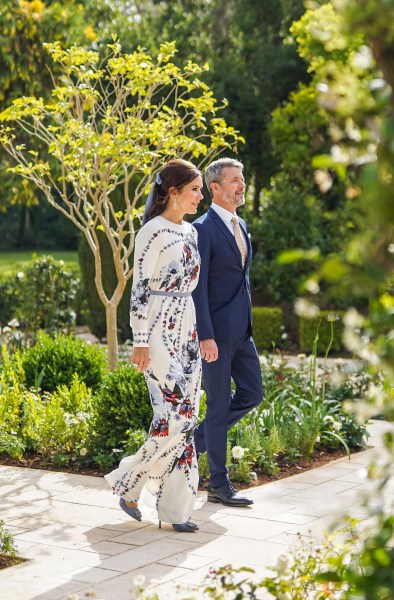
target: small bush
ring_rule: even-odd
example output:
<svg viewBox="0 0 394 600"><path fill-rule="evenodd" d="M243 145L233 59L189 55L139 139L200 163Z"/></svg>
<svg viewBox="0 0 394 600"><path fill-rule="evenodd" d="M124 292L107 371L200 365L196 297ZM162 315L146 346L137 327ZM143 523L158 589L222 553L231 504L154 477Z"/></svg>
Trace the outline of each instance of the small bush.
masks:
<svg viewBox="0 0 394 600"><path fill-rule="evenodd" d="M81 285L79 276L74 272L65 269L63 261L57 261L51 256L38 257L33 254L33 262L18 274L14 292L14 296L17 301L15 315L21 323L23 328L34 339L37 332L41 329L54 333L59 329L68 332L76 324L76 312L75 308L77 293Z"/></svg>
<svg viewBox="0 0 394 600"><path fill-rule="evenodd" d="M39 429L40 451L48 455L54 450L61 452L73 452L85 446L90 436L90 423L92 415L92 396L91 392L75 373L70 387L61 386L51 395L47 394L47 399L43 398L42 422Z"/></svg>
<svg viewBox="0 0 394 600"><path fill-rule="evenodd" d="M333 315L340 317L333 322L334 339L330 351L339 351L343 349L342 339L343 331L343 324L342 320L343 312L334 311L321 311L318 317L310 319L301 317L299 324L299 341L300 351L308 353L312 351L313 345L317 330L319 329L319 338L317 346L317 350L318 354L325 354L330 342L331 334L331 323L326 319Z"/></svg>
<svg viewBox="0 0 394 600"><path fill-rule="evenodd" d="M12 557L16 557L16 548L14 540L12 534L5 528L5 524L3 520L0 520L0 553L8 555Z"/></svg>
<svg viewBox="0 0 394 600"><path fill-rule="evenodd" d="M15 290L15 286L14 281L9 278L0 281L0 326L6 325L13 317L15 313L16 307Z"/></svg>
<svg viewBox="0 0 394 600"><path fill-rule="evenodd" d="M45 333L40 333L35 346L24 351L22 357L22 361L28 387L37 387L38 378L40 378L40 386L42 390L52 392L60 385L70 386L75 372L79 379L92 389L97 389L107 369L104 349L88 344L82 340L70 336L58 335L53 339Z"/></svg>
<svg viewBox="0 0 394 600"><path fill-rule="evenodd" d="M124 456L130 456L136 454L142 445L147 441L148 435L146 431L142 429L132 430L134 429L130 429L126 432L127 438L125 441L125 449Z"/></svg>
<svg viewBox="0 0 394 600"><path fill-rule="evenodd" d="M258 352L273 350L272 349L274 344L276 346L280 345L283 323L283 317L282 310L278 308L260 307L253 307L252 311L253 323L253 338Z"/></svg>
<svg viewBox="0 0 394 600"><path fill-rule="evenodd" d="M149 395L144 376L129 364L124 363L119 365L116 370L107 374L93 399L94 421L94 429L96 437L95 445L97 450L111 450L115 448L124 448L129 436L128 431L141 429L148 431L152 417L152 412Z"/></svg>

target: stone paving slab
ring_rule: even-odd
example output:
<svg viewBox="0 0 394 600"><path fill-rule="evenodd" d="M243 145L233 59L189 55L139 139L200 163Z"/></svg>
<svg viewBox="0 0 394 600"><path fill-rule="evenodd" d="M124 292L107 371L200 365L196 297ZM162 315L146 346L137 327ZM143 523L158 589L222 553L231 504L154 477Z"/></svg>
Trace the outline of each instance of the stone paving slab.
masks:
<svg viewBox="0 0 394 600"><path fill-rule="evenodd" d="M253 507L237 509L207 502L205 493L199 493L193 518L201 527L198 533L179 534L166 524L160 529L154 524L130 520L117 506L117 501L103 479L79 475L0 466L0 517L14 536L20 554L30 560L18 566L0 571L0 600L66 600L70 597L82 599L94 596L97 600L133 600L136 590L133 577L144 574L148 588L159 592L163 600L174 597L175 588L199 584L211 569L230 563L255 569L257 578L264 576L277 556L296 546L299 534L317 539L341 516L349 512L361 519L365 519L366 509L357 503L371 484L365 479L367 465L374 456L381 461L381 434L393 426L377 420L370 427L370 449L353 456L350 461L345 457L322 467L250 490L255 503ZM389 497L394 489L391 485Z"/></svg>

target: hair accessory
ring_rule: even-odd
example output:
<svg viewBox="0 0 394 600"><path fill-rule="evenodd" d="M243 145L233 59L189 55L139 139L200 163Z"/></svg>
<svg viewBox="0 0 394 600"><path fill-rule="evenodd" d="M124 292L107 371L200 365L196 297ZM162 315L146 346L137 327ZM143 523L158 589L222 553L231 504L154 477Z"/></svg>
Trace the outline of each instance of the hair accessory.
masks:
<svg viewBox="0 0 394 600"><path fill-rule="evenodd" d="M161 173L157 173L148 195L146 202L144 213L142 219L142 225L146 224L147 218L148 212L149 212L153 202L153 194L155 186L156 185L161 185L162 183L162 178L160 174Z"/></svg>

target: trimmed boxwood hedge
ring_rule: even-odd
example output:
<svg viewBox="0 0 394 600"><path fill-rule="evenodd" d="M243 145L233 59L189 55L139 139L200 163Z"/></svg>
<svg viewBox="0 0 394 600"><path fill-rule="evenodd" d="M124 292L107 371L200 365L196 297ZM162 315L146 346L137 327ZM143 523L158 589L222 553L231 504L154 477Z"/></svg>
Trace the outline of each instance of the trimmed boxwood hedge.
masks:
<svg viewBox="0 0 394 600"><path fill-rule="evenodd" d="M42 332L38 335L36 344L22 352L22 363L26 378L26 387L37 387L39 380L39 386L43 391L54 392L59 385L70 386L76 372L80 380L84 383L95 391L99 386L108 369L104 349L94 345L90 345L80 339L59 334L53 339L47 333Z"/></svg>
<svg viewBox="0 0 394 600"><path fill-rule="evenodd" d="M334 339L330 351L335 352L343 350L342 336L343 334L343 323L342 318L345 312L341 311L321 311L317 317L310 319L301 317L299 323L299 347L301 352L311 353L314 341L320 322L319 337L317 348L318 354L325 354L329 344L331 335L331 324L327 318L333 315L339 317L337 320L333 321Z"/></svg>
<svg viewBox="0 0 394 600"><path fill-rule="evenodd" d="M262 307L252 307L253 329L253 338L258 352L269 351L273 349L273 345L277 346L280 345L283 323L283 313L280 308Z"/></svg>
<svg viewBox="0 0 394 600"><path fill-rule="evenodd" d="M137 430L142 429L148 432L153 414L148 390L143 374L138 372L132 365L125 363L120 363L116 370L107 374L104 378L98 391L93 398L95 445L97 450L109 451L115 448L123 447L128 437L127 433L129 429Z"/></svg>

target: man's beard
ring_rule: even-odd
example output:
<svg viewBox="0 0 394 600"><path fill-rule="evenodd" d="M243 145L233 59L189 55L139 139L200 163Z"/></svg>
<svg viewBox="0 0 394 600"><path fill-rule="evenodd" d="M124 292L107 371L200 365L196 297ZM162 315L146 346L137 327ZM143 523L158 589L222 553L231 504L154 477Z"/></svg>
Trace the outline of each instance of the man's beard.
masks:
<svg viewBox="0 0 394 600"><path fill-rule="evenodd" d="M224 193L222 197L223 201L234 206L237 208L245 204L245 195L243 194L242 196L238 195L234 195L234 197L232 197L228 194Z"/></svg>

